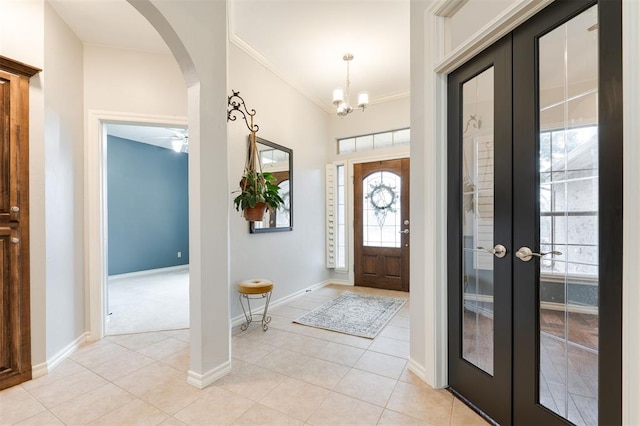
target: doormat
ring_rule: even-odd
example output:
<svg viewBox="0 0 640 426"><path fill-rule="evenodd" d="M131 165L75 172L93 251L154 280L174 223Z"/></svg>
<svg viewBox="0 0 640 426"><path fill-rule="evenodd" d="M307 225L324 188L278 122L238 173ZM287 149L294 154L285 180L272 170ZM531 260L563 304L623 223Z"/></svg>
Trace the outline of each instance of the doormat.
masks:
<svg viewBox="0 0 640 426"><path fill-rule="evenodd" d="M371 339L375 338L380 331L406 302L407 298L395 298L382 296L362 295L346 291L340 296L328 302L292 322L296 323Z"/></svg>

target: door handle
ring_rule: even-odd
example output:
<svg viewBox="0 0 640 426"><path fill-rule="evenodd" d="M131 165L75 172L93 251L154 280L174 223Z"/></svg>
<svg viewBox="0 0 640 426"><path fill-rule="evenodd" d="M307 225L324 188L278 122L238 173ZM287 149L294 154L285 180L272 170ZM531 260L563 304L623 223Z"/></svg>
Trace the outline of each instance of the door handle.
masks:
<svg viewBox="0 0 640 426"><path fill-rule="evenodd" d="M406 229L399 231L399 233L404 234L409 234L410 230L409 232L409 229Z"/></svg>
<svg viewBox="0 0 640 426"><path fill-rule="evenodd" d="M563 253L559 251L553 251L541 253L534 253L529 247L523 246L515 253L516 257L517 257L524 262L528 262L535 256L540 258L549 254L554 255L562 255Z"/></svg>
<svg viewBox="0 0 640 426"><path fill-rule="evenodd" d="M487 253L492 254L498 258L502 258L506 256L507 252L507 250L505 246L501 244L497 244L493 247L495 248L489 249L484 247L478 246L475 250L483 251Z"/></svg>

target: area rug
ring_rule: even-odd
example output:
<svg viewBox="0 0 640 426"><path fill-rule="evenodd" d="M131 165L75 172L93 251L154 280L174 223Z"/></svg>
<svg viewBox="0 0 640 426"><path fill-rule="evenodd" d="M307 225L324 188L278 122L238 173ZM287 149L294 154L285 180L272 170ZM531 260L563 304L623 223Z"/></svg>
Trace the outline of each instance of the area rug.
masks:
<svg viewBox="0 0 640 426"><path fill-rule="evenodd" d="M373 339L405 303L407 299L381 296L363 295L346 291L340 296L328 302L293 321L300 324L367 338Z"/></svg>

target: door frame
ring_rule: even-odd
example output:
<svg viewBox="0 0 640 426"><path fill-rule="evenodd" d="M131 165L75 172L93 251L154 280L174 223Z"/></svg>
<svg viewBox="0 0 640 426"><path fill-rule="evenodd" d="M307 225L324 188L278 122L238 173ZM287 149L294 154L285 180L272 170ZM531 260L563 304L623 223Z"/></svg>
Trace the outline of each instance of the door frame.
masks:
<svg viewBox="0 0 640 426"><path fill-rule="evenodd" d="M89 322L89 333L88 340L100 340L106 335L107 299L107 238L106 167L106 132L103 124L157 125L174 126L188 126L187 117L136 114L132 113L89 110L87 117L88 130L85 157L85 265L85 286L87 294L87 310Z"/></svg>
<svg viewBox="0 0 640 426"><path fill-rule="evenodd" d="M355 287L355 246L354 203L354 165L358 164L371 162L410 158L410 152L391 153L368 156L367 157L361 156L341 161L335 161L334 164L343 164L345 168L345 175L348 185L345 185L348 189L345 194L345 207L346 239L348 243L347 263L348 277L348 284Z"/></svg>

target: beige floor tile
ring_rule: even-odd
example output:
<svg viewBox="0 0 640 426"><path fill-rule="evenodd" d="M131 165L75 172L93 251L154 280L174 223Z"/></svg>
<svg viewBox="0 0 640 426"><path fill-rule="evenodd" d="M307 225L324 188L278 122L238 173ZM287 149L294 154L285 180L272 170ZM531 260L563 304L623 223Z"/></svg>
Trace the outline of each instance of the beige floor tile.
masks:
<svg viewBox="0 0 640 426"><path fill-rule="evenodd" d="M178 330L168 330L162 331L159 333L188 343L190 342L190 330L188 329L180 329Z"/></svg>
<svg viewBox="0 0 640 426"><path fill-rule="evenodd" d="M301 353L312 356L322 350L329 343L328 341L304 335L291 333L291 335L286 343L286 349L292 351Z"/></svg>
<svg viewBox="0 0 640 426"><path fill-rule="evenodd" d="M185 376L183 372L180 372L166 365L159 362L155 362L113 382L122 388L135 395L140 396L156 388L174 380L183 379L184 381Z"/></svg>
<svg viewBox="0 0 640 426"><path fill-rule="evenodd" d="M424 381L419 378L416 374L410 371L408 367L405 367L399 379L401 381L407 383L419 385L424 384Z"/></svg>
<svg viewBox="0 0 640 426"><path fill-rule="evenodd" d="M397 381L392 379L356 369L351 369L348 373L337 385L333 387L334 391L350 396L354 398L380 406L384 408L396 385Z"/></svg>
<svg viewBox="0 0 640 426"><path fill-rule="evenodd" d="M411 425L424 425L427 423L425 421L412 417L390 410L385 409L382 415L378 424L381 425L392 425L396 426Z"/></svg>
<svg viewBox="0 0 640 426"><path fill-rule="evenodd" d="M247 337L233 338L232 341L232 350L231 354L234 359L238 359L245 362L253 363L274 351L277 347L253 340L248 336Z"/></svg>
<svg viewBox="0 0 640 426"><path fill-rule="evenodd" d="M188 343L177 339L171 338L167 338L158 342L145 347L138 350L138 352L149 357L153 358L157 360L161 360L170 356L188 347Z"/></svg>
<svg viewBox="0 0 640 426"><path fill-rule="evenodd" d="M107 339L111 342L132 350L137 350L166 339L168 336L161 332L147 332L147 333L115 335L108 336Z"/></svg>
<svg viewBox="0 0 640 426"><path fill-rule="evenodd" d="M273 409L260 404L257 404L252 407L233 423L235 425L244 425L248 426L253 425L275 425L300 426L304 425L304 422Z"/></svg>
<svg viewBox="0 0 640 426"><path fill-rule="evenodd" d="M50 408L56 406L69 400L103 386L107 384L108 382L94 373L86 370L60 379L48 384L43 385L31 390L30 393L40 401L45 407Z"/></svg>
<svg viewBox="0 0 640 426"><path fill-rule="evenodd" d="M381 336L378 336L374 341L369 347L368 350L386 354L402 358L408 358L409 354L409 341L402 341Z"/></svg>
<svg viewBox="0 0 640 426"><path fill-rule="evenodd" d="M307 299L303 297L300 297L286 304L285 306L294 308L301 309L308 311L312 311L326 302L324 301L320 301Z"/></svg>
<svg viewBox="0 0 640 426"><path fill-rule="evenodd" d="M367 351L354 366L355 368L394 379L398 379L404 369L406 363L406 359L404 359L380 353Z"/></svg>
<svg viewBox="0 0 640 426"><path fill-rule="evenodd" d="M452 414L451 419L451 426L474 425L480 426L487 425L487 422L480 416L458 399L454 398Z"/></svg>
<svg viewBox="0 0 640 426"><path fill-rule="evenodd" d="M276 329L290 332L298 334L303 334L299 332L301 327L306 327L299 324L292 323L293 319L285 316L280 315L276 312L270 313L271 317L271 321L269 324L269 330ZM251 327L248 331L254 331ZM256 330L260 330L259 328Z"/></svg>
<svg viewBox="0 0 640 426"><path fill-rule="evenodd" d="M29 418L41 412L45 411L45 407L41 404L23 388L20 386L13 387L0 391L0 424L13 424Z"/></svg>
<svg viewBox="0 0 640 426"><path fill-rule="evenodd" d="M157 425L169 418L169 416L146 402L137 399L97 419L90 423L92 425L111 426L118 425L142 425L146 426Z"/></svg>
<svg viewBox="0 0 640 426"><path fill-rule="evenodd" d="M330 389L334 386L349 372L350 368L346 366L319 359L312 358L307 361L304 367L291 375L293 377L303 381Z"/></svg>
<svg viewBox="0 0 640 426"><path fill-rule="evenodd" d="M408 316L400 315L396 314L394 317L388 324L394 326L398 327L409 328L410 326L410 320Z"/></svg>
<svg viewBox="0 0 640 426"><path fill-rule="evenodd" d="M178 420L173 417L170 417L166 420L164 421L159 425L164 426L183 426L186 424Z"/></svg>
<svg viewBox="0 0 640 426"><path fill-rule="evenodd" d="M94 367L109 360L118 355L129 353L129 350L119 345L109 342L105 343L91 343L82 347L70 357L74 361L88 368Z"/></svg>
<svg viewBox="0 0 640 426"><path fill-rule="evenodd" d="M261 400L260 403L294 417L302 421L306 421L317 409L330 392L326 389L297 380L293 379L287 378Z"/></svg>
<svg viewBox="0 0 640 426"><path fill-rule="evenodd" d="M275 328L270 327L266 332L258 328L248 330L232 338L235 341L247 340L245 341L257 345L265 345L269 347L282 347L286 345L286 343L293 333Z"/></svg>
<svg viewBox="0 0 640 426"><path fill-rule="evenodd" d="M195 400L203 395L203 391L186 383L185 377L172 380L162 385L156 387L150 390L146 393L140 396L141 399L161 410L172 415L184 408Z"/></svg>
<svg viewBox="0 0 640 426"><path fill-rule="evenodd" d="M347 345L363 349L367 349L371 344L373 340L369 339L351 335L335 332L327 332L327 336L326 339L333 342Z"/></svg>
<svg viewBox="0 0 640 426"><path fill-rule="evenodd" d="M383 410L383 408L343 395L332 392L327 397L320 406L309 419L307 423L315 426L326 425L375 425L380 417Z"/></svg>
<svg viewBox="0 0 640 426"><path fill-rule="evenodd" d="M309 310L296 308L285 306L279 306L272 310L273 314L286 318L290 320L294 320L309 312L307 311Z"/></svg>
<svg viewBox="0 0 640 426"><path fill-rule="evenodd" d="M256 401L260 400L271 391L287 377L283 375L260 366L236 360L234 360L231 373L218 380L215 384L223 388Z"/></svg>
<svg viewBox="0 0 640 426"><path fill-rule="evenodd" d="M356 363L365 352L366 350L355 347L333 342L328 342L326 346L320 351L313 355L316 358L325 360L345 365L351 367Z"/></svg>
<svg viewBox="0 0 640 426"><path fill-rule="evenodd" d="M50 411L44 411L40 413L16 424L16 426L60 426L64 425L61 421L54 416ZM4 424L1 421L0 424Z"/></svg>
<svg viewBox="0 0 640 426"><path fill-rule="evenodd" d="M67 401L51 409L51 412L63 422L68 425L83 425L103 416L134 400L132 395L112 384L106 384L106 385Z"/></svg>
<svg viewBox="0 0 640 426"><path fill-rule="evenodd" d="M156 361L152 358L148 357L132 350L127 350L127 352L115 356L107 361L95 366L91 368L91 371L110 381L116 380L150 364Z"/></svg>
<svg viewBox="0 0 640 426"><path fill-rule="evenodd" d="M311 357L299 353L286 350L287 349L276 348L276 349L258 360L255 364L279 373L289 376L304 368Z"/></svg>
<svg viewBox="0 0 640 426"><path fill-rule="evenodd" d="M174 415L174 417L180 421L190 425L194 424L207 425L224 425L231 424L251 408L256 402L216 386L215 386L210 388L198 399Z"/></svg>
<svg viewBox="0 0 640 426"><path fill-rule="evenodd" d="M189 370L190 366L190 351L189 347L188 347L180 351L161 360L161 362L170 366L177 370L185 373Z"/></svg>
<svg viewBox="0 0 640 426"><path fill-rule="evenodd" d="M46 375L37 378L23 383L21 385L24 389L29 390L34 389L43 385L52 383L57 380L70 376L74 374L89 370L72 360L67 358Z"/></svg>
<svg viewBox="0 0 640 426"><path fill-rule="evenodd" d="M420 385L414 385L402 382L398 382L387 405L387 408L400 413L423 420L434 425L440 425L449 424L451 417L454 396L443 390L435 390L426 384Z"/></svg>
<svg viewBox="0 0 640 426"><path fill-rule="evenodd" d="M410 338L410 329L408 328L395 326L390 324L388 324L382 331L379 336L400 340L404 341L409 342Z"/></svg>

